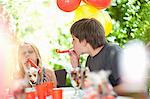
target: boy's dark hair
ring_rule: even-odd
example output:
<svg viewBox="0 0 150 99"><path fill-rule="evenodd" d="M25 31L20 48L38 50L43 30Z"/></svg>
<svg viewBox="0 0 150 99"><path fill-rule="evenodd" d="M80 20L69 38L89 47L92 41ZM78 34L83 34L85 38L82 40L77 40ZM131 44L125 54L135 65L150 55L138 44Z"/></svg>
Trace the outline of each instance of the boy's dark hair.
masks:
<svg viewBox="0 0 150 99"><path fill-rule="evenodd" d="M89 18L84 18L76 22L72 25L70 30L71 34L75 36L75 37L79 39L80 43L82 40L86 40L93 48L94 49L99 48L97 47L103 46L106 42L104 29L101 23L95 19L94 18L88 19Z"/></svg>

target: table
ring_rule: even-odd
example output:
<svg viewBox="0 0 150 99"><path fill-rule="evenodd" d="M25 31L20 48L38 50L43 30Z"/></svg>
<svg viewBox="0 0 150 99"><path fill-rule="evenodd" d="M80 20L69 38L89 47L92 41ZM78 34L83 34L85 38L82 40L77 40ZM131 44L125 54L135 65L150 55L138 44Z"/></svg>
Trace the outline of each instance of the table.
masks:
<svg viewBox="0 0 150 99"><path fill-rule="evenodd" d="M81 97L79 98L72 98L73 94L74 96L75 91L73 87L63 87L61 88L63 91L63 99L83 99ZM119 96L115 99L133 99L133 98L121 96Z"/></svg>

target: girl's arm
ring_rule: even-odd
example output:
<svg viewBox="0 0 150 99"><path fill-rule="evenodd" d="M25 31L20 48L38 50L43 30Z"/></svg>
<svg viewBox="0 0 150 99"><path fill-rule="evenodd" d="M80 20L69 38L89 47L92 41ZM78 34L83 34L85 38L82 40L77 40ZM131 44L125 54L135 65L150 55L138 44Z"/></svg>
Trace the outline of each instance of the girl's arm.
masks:
<svg viewBox="0 0 150 99"><path fill-rule="evenodd" d="M56 75L55 75L54 71L49 69L45 69L45 74L46 78L45 76L46 81L50 81L54 82L54 87L58 86L57 85Z"/></svg>

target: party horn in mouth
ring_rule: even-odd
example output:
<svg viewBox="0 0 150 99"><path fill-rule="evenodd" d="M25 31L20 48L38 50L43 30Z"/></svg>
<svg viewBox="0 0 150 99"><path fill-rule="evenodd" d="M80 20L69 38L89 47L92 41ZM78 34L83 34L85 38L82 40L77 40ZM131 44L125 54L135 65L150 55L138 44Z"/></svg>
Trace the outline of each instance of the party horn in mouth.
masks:
<svg viewBox="0 0 150 99"><path fill-rule="evenodd" d="M31 66L36 67L34 68L38 69L38 73L42 72L41 71L41 69L34 63L33 62L30 58L29 60L28 58L27 63L31 64Z"/></svg>
<svg viewBox="0 0 150 99"><path fill-rule="evenodd" d="M56 49L56 52L59 53L69 53L70 51L70 49L66 50L62 50Z"/></svg>

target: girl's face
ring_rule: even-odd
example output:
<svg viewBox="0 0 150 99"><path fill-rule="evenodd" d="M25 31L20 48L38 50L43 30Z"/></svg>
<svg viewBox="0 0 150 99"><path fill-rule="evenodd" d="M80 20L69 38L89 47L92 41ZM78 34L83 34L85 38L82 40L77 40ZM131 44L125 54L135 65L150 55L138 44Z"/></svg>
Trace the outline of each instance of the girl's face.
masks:
<svg viewBox="0 0 150 99"><path fill-rule="evenodd" d="M23 66L27 67L30 65L27 64L27 60L30 59L36 64L37 64L37 56L34 50L31 46L32 45L26 44L24 44L21 48L21 54L20 52L21 56L21 59L20 59Z"/></svg>
<svg viewBox="0 0 150 99"><path fill-rule="evenodd" d="M80 42L79 39L72 35L72 37L73 41L72 39L73 48L77 54L78 55L80 55L84 53L85 47L85 42L83 41Z"/></svg>

